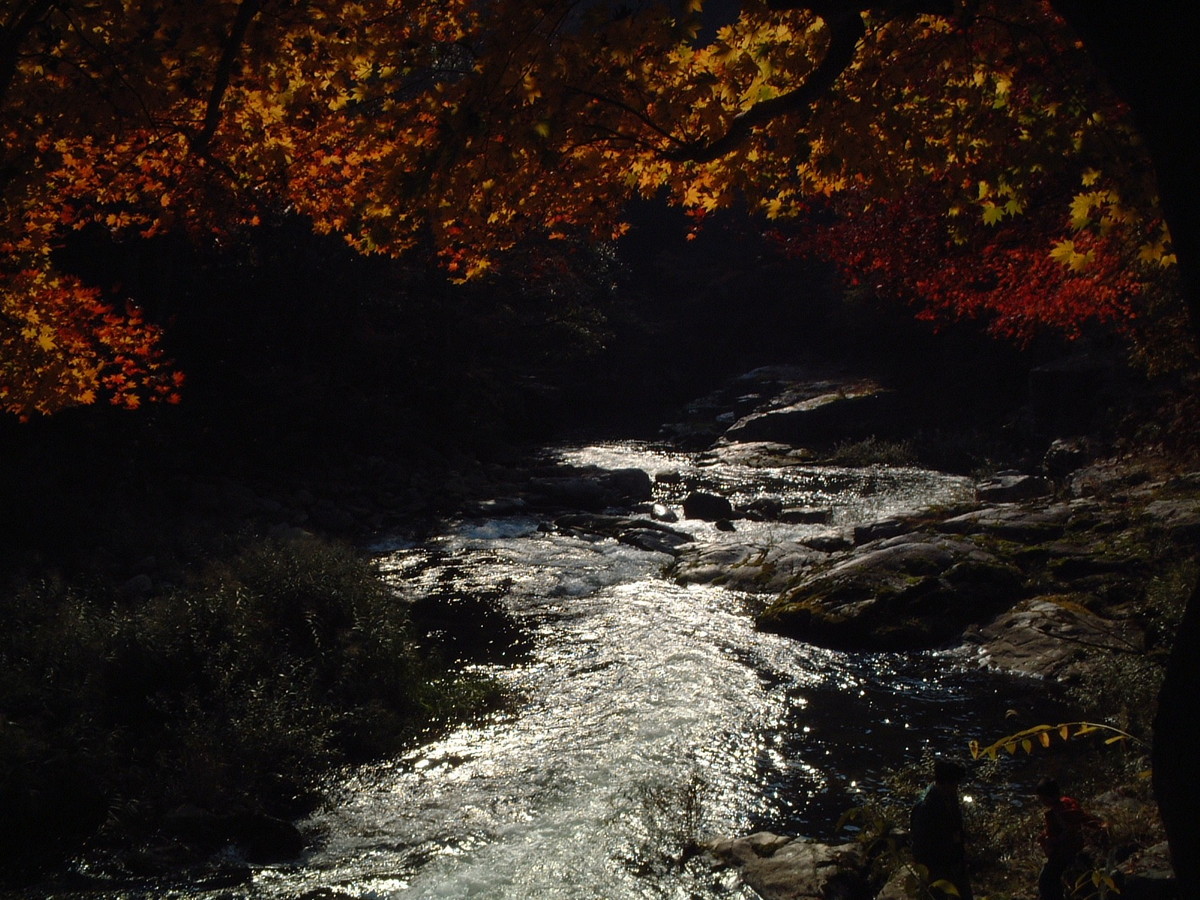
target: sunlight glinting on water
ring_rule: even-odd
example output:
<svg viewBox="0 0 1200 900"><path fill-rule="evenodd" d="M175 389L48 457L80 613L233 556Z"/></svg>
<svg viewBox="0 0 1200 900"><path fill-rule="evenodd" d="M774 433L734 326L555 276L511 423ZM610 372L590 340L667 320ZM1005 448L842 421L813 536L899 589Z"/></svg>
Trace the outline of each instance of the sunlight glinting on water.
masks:
<svg viewBox="0 0 1200 900"><path fill-rule="evenodd" d="M748 897L730 876L694 862L680 865L683 848L697 837L739 834L769 824L780 830L830 826L864 784L884 744L911 749L910 717L926 703L943 719L933 697L946 691L881 659L854 658L755 630L746 595L713 586L680 586L662 576L669 557L616 542L542 530L534 517L462 522L424 544L381 551L381 567L403 598L452 593L494 595L532 637L528 659L486 669L521 698L516 711L458 729L396 760L359 768L333 787L331 802L304 825L318 847L305 861L258 870L252 885L222 898L556 898L571 899ZM656 486L656 500L677 508L689 489L717 489L739 502L768 492L790 505L829 506L833 524L844 527L926 504L952 502L963 493L963 481L916 470L750 469L718 462L698 467L689 456L631 444L565 450L563 460L573 464L674 473ZM738 521L739 538L766 542L792 540L814 527ZM709 542L724 539L710 524L687 521L678 526Z"/></svg>

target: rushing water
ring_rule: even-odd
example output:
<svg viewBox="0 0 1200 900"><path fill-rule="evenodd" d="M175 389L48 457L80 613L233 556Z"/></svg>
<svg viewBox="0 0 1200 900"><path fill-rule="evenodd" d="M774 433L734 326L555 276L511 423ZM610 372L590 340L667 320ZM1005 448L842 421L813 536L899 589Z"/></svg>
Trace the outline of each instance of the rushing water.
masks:
<svg viewBox="0 0 1200 900"><path fill-rule="evenodd" d="M177 896L289 898L689 898L754 896L698 863L681 863L684 847L696 837L759 829L831 837L840 814L878 786L883 769L945 743L972 716L1001 701L937 654L848 656L754 630L750 609L762 600L715 587L679 586L662 574L670 558L605 539L587 539L540 529L537 519L518 518L462 521L421 546L379 546L384 571L411 597L435 590L492 591L503 585L503 604L532 634L532 652L519 663L489 668L521 698L514 711L452 732L404 757L349 772L332 789L329 804L303 824L317 849L299 862L259 869L251 884L214 893L183 889ZM829 510L834 525L844 527L932 504L960 500L970 486L962 479L910 469L751 469L632 444L564 450L564 462L674 473L658 486L660 502L677 505L684 490L713 487L741 502L763 494ZM739 540L788 541L816 527L739 523ZM721 540L723 533L688 521L700 540Z"/></svg>

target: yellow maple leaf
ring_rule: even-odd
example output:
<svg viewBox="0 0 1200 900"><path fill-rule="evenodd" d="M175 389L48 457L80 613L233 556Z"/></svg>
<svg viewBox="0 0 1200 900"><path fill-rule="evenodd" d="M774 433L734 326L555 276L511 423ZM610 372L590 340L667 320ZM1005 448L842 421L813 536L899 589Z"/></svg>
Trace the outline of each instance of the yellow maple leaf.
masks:
<svg viewBox="0 0 1200 900"><path fill-rule="evenodd" d="M1069 265L1073 256L1077 255L1073 241L1067 240L1057 243L1050 254L1051 259L1064 265Z"/></svg>
<svg viewBox="0 0 1200 900"><path fill-rule="evenodd" d="M1091 220L1091 212L1098 204L1097 193L1075 195L1070 205L1071 213L1070 223L1073 229L1078 230L1086 226Z"/></svg>

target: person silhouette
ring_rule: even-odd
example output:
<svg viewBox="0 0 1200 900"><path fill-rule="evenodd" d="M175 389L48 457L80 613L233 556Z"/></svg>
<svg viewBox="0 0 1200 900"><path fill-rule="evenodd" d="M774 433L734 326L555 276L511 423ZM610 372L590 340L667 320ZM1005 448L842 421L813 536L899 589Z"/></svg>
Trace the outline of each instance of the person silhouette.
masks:
<svg viewBox="0 0 1200 900"><path fill-rule="evenodd" d="M1048 778L1040 782L1036 789L1037 798L1045 807L1043 830L1037 839L1047 858L1039 875L1038 886L1040 900L1063 900L1065 895L1063 879L1067 872L1077 864L1085 846L1087 833L1089 829L1099 836L1104 836L1106 826L1096 817L1084 811L1076 800L1064 794L1056 780Z"/></svg>
<svg viewBox="0 0 1200 900"><path fill-rule="evenodd" d="M966 862L965 835L958 790L966 775L964 766L950 760L937 759L934 766L934 780L927 787L911 811L910 820L911 849L914 861L926 869L931 888L940 880L953 885L960 900L972 900ZM954 896L935 887L944 896Z"/></svg>

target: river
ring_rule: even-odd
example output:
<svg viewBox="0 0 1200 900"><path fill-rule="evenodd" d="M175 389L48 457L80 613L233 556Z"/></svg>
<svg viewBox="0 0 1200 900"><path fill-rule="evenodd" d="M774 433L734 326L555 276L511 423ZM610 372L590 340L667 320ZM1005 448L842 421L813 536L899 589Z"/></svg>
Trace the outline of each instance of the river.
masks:
<svg viewBox="0 0 1200 900"><path fill-rule="evenodd" d="M300 861L258 868L249 884L215 892L184 888L155 896L242 898L691 898L756 896L683 851L695 838L763 829L830 839L841 814L884 786L885 771L930 751L962 748L982 708L1001 708L1007 699L982 677L939 653L855 655L825 650L754 629L752 614L764 598L712 586L681 586L663 573L670 556L542 528L538 518L518 516L491 519L463 518L420 545L384 540L374 547L386 575L409 598L431 591L493 592L532 638L528 655L486 668L520 698L512 711L462 727L397 759L342 773L329 784L329 802L302 824L315 849ZM637 443L560 448L556 457L571 465L635 466L662 477L654 499L676 509L688 489L715 489L738 502L767 494L829 511L830 525L736 522L738 539L771 544L971 496L969 480L914 468L753 468ZM730 537L714 526L689 520L678 525L710 543Z"/></svg>

